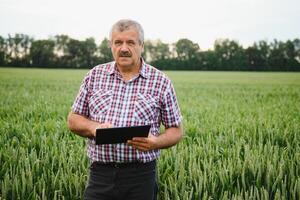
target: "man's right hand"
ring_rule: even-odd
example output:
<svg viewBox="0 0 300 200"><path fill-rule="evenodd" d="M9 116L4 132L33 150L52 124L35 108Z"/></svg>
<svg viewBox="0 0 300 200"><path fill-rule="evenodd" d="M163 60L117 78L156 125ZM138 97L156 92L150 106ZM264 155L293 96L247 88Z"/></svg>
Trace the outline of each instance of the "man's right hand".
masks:
<svg viewBox="0 0 300 200"><path fill-rule="evenodd" d="M112 124L108 123L99 123L95 122L94 127L92 129L93 136L96 137L96 129L101 128L112 128L113 127Z"/></svg>
<svg viewBox="0 0 300 200"><path fill-rule="evenodd" d="M108 123L101 123L94 121L93 121L82 115L77 114L72 112L70 112L68 116L68 119L67 124L69 129L76 134L81 136L84 137L92 138L96 136L96 129L99 128L108 128L112 127L112 124Z"/></svg>

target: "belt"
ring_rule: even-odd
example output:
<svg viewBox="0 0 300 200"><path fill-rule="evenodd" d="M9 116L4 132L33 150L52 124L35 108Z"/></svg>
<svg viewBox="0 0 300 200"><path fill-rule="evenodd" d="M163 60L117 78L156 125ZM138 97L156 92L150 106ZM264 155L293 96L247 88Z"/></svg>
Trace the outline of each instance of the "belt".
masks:
<svg viewBox="0 0 300 200"><path fill-rule="evenodd" d="M100 167L107 168L123 168L140 167L155 167L156 165L156 160L155 160L148 162L144 163L140 162L129 162L125 163L111 162L105 163L96 161L91 164L91 167L94 168Z"/></svg>

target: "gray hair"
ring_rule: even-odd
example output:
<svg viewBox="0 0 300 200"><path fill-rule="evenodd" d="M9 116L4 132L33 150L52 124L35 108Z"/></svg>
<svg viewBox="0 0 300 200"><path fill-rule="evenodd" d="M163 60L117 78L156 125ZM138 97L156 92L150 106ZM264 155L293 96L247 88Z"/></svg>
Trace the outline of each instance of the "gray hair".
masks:
<svg viewBox="0 0 300 200"><path fill-rule="evenodd" d="M139 37L139 41L141 45L142 44L144 43L144 32L142 26L137 22L133 20L127 19L124 19L120 20L113 25L110 32L109 39L111 42L112 38L112 33L115 31L122 32L128 30L132 28L135 28L138 33Z"/></svg>

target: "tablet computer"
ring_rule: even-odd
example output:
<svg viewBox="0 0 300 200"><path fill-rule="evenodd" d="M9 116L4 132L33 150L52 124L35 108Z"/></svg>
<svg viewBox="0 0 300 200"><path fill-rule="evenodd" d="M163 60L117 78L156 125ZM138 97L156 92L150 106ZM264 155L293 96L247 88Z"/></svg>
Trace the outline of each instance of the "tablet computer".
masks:
<svg viewBox="0 0 300 200"><path fill-rule="evenodd" d="M151 126L149 125L145 125L141 126L136 126L124 127L106 128L102 128L96 129L96 145L103 144L125 143L126 143L128 139L129 140L130 140L134 137L148 137L149 131Z"/></svg>

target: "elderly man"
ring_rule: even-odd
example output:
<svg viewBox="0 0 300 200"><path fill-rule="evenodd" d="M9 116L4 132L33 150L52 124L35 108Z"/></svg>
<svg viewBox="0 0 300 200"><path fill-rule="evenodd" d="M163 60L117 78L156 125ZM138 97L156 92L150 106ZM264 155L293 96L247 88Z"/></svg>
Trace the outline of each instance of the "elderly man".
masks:
<svg viewBox="0 0 300 200"><path fill-rule="evenodd" d="M115 61L96 66L88 72L83 81L68 117L68 126L71 131L83 137L88 138L87 154L91 161L89 181L84 194L84 199L110 200L114 199L147 200L156 199L157 188L156 179L156 163L161 149L170 147L179 142L183 135L182 126L182 119L173 86L171 82L164 73L145 63L141 56L144 46L144 33L140 24L132 20L121 20L113 25L110 34L110 47ZM124 143L95 145L96 128L123 127L144 125L151 124L148 137L136 137ZM159 134L161 122L165 127L164 133Z"/></svg>

